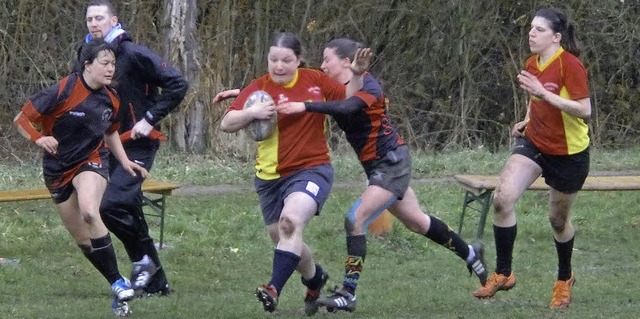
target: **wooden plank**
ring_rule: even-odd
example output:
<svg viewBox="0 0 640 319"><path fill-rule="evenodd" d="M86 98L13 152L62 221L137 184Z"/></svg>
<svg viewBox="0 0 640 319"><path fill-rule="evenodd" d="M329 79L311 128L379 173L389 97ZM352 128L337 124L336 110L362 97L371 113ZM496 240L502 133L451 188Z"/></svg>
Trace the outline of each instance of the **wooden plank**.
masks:
<svg viewBox="0 0 640 319"><path fill-rule="evenodd" d="M4 191L0 191L0 202L22 201L31 200L50 199L51 197L49 191L45 188L39 188L37 189L24 189ZM146 192L158 194L170 195L174 189L179 188L179 185L163 181L151 180L147 180L143 183L142 188L143 192Z"/></svg>
<svg viewBox="0 0 640 319"><path fill-rule="evenodd" d="M640 190L640 176L588 176L582 189L584 191L610 191L633 190ZM494 190L498 184L499 176L495 175L455 175L454 178L458 183L466 189L474 193L478 194L486 190ZM532 190L548 190L549 186L544 183L544 179L540 177L527 189Z"/></svg>
<svg viewBox="0 0 640 319"><path fill-rule="evenodd" d="M28 189L18 190L4 191L0 191L0 202L23 201L27 200L50 199L51 197L49 191L45 188L41 189Z"/></svg>
<svg viewBox="0 0 640 319"><path fill-rule="evenodd" d="M180 187L179 185L169 182L154 180L146 180L142 185L142 191L145 192L161 194L170 195L172 191Z"/></svg>

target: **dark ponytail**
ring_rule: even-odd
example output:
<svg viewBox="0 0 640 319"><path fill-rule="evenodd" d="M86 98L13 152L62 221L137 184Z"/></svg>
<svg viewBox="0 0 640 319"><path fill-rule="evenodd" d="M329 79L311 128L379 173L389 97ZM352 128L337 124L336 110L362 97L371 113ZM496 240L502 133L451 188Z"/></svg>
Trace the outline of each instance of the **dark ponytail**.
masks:
<svg viewBox="0 0 640 319"><path fill-rule="evenodd" d="M545 8L537 11L534 15L534 17L541 17L545 19L549 22L550 26L553 31L561 34L561 46L567 51L579 58L581 52L581 48L576 33L576 28L572 21L569 20L565 12L557 8Z"/></svg>

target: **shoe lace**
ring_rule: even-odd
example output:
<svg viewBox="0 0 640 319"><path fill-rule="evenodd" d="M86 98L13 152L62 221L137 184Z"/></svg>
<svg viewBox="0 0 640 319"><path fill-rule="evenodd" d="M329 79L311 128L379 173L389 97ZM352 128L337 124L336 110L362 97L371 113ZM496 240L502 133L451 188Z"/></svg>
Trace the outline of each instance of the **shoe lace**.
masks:
<svg viewBox="0 0 640 319"><path fill-rule="evenodd" d="M500 283L500 277L502 276L496 273L493 273L489 278L487 281L485 286L489 287L493 287L498 286L502 283Z"/></svg>
<svg viewBox="0 0 640 319"><path fill-rule="evenodd" d="M566 299L570 297L570 292L569 285L570 285L568 281L563 281L559 280L554 284L553 291L553 299L556 300L561 300Z"/></svg>

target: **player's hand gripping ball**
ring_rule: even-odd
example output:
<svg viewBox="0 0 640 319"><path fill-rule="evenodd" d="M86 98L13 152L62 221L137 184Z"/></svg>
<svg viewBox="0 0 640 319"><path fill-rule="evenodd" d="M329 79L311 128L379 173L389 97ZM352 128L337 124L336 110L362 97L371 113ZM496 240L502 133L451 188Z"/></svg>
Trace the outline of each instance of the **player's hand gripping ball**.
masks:
<svg viewBox="0 0 640 319"><path fill-rule="evenodd" d="M266 139L272 134L276 127L277 123L277 114L274 114L271 118L267 119L256 119L251 122L245 129L251 138L256 141L261 141ZM273 100L269 94L264 91L260 90L252 93L247 99L243 108L246 109L253 107L257 102L265 103L266 102L273 102Z"/></svg>

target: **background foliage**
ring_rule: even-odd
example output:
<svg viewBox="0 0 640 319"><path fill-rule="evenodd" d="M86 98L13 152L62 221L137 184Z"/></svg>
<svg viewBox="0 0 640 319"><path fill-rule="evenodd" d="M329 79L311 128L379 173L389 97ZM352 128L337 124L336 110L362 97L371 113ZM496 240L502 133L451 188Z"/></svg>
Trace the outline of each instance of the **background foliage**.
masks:
<svg viewBox="0 0 640 319"><path fill-rule="evenodd" d="M593 0L539 1L478 0L473 1L430 0L406 1L356 0L315 1L273 0L254 1L240 0L167 0L161 1L136 0L132 1L115 1L120 19L135 39L162 53L184 71L191 83L191 90L180 109L164 122L174 148L183 151L249 158L253 151L244 134L223 134L216 128L227 104L211 105L209 101L216 92L225 88L242 87L266 71L265 55L272 31L289 30L299 33L306 49L305 58L312 67L320 66L322 45L332 37L346 35L360 40L373 48L376 56L371 72L382 81L389 98L392 118L412 147L432 151L448 149L485 147L493 151L509 145L508 133L512 124L524 116L526 97L517 86L515 77L529 53L527 39L531 13L543 6L554 5L565 9L575 21L584 49L582 59L589 73L594 113L590 122L595 147L620 147L637 141L640 116L634 109L640 99L638 88L640 54L640 6L637 1ZM11 120L28 97L66 74L85 33L84 14L86 1L70 0L5 0L0 3L0 146L3 159L24 159L25 143L11 127ZM340 152L345 146L336 129L332 129L331 148ZM174 30L180 25L188 26L180 33ZM184 15L184 20L174 19L176 14ZM34 152L31 145L26 153Z"/></svg>

